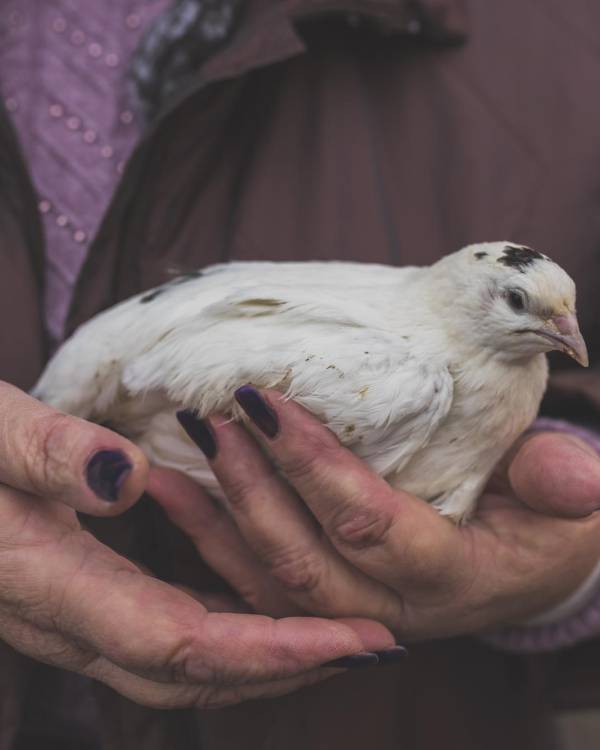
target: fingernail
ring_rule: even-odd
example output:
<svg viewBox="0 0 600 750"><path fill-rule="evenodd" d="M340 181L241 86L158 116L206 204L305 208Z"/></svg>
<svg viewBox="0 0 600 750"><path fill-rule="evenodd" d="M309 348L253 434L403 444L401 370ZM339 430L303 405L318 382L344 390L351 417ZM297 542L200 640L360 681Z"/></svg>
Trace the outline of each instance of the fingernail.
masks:
<svg viewBox="0 0 600 750"><path fill-rule="evenodd" d="M199 447L207 459L211 460L215 458L217 453L217 447L216 438L210 424L205 420L197 416L197 412L190 410L179 410L176 414L178 421L192 441Z"/></svg>
<svg viewBox="0 0 600 750"><path fill-rule="evenodd" d="M122 487L133 467L126 455L120 451L104 450L94 454L89 461L86 468L86 476L88 485L98 497L107 502L116 502L119 498L119 494Z"/></svg>
<svg viewBox="0 0 600 750"><path fill-rule="evenodd" d="M364 652L358 654L342 657L325 663L321 665L323 667L358 669L377 665L379 662L379 658L377 654L373 652Z"/></svg>
<svg viewBox="0 0 600 750"><path fill-rule="evenodd" d="M275 413L256 389L250 385L245 385L236 390L234 395L237 401L247 415L262 432L269 438L274 438L277 434L279 430L279 423Z"/></svg>
<svg viewBox="0 0 600 750"><path fill-rule="evenodd" d="M408 653L407 649L402 646L396 646L389 649L374 652L377 656L379 660L379 665L384 665L398 662L403 660L407 657Z"/></svg>

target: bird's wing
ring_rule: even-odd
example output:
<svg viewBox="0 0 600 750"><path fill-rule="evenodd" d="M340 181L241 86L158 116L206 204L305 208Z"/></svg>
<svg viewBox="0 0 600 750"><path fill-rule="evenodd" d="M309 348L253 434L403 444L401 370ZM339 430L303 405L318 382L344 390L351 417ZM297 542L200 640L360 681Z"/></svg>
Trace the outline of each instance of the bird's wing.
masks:
<svg viewBox="0 0 600 750"><path fill-rule="evenodd" d="M397 269L379 265L336 262L292 263L249 262L216 265L178 277L166 284L133 297L105 311L80 327L70 339L62 345L50 361L32 394L66 412L88 418L100 418L118 397L123 371L137 359L150 352L186 326L196 326L199 332L218 321L218 310L226 320L234 313L244 317L257 317L264 311L256 301L273 296L270 287L278 286L290 304L295 300L323 308L329 295L339 297L330 307L330 318L349 317L348 308L342 315L332 309L340 306L340 296L368 298L369 292L377 299L376 288L390 286L391 279L398 283L417 269L405 268ZM212 314L204 315L212 307Z"/></svg>
<svg viewBox="0 0 600 750"><path fill-rule="evenodd" d="M381 309L381 298L390 292L390 279L375 281L354 276L354 287L346 282L341 290L294 278L294 284L260 283L244 278L234 285L230 283L219 290L212 285L202 305L194 304L191 284L185 295L183 285L142 306L139 298L120 306L82 328L56 357L35 391L45 400L63 410L120 426L135 437L150 429L158 414L172 413L183 406L197 409L201 415L217 412L238 414L232 394L242 384L277 388L315 413L340 439L382 474L398 469L424 445L448 411L452 401L452 379L443 360L424 354L406 324L406 332L390 331ZM119 336L126 337L127 345L115 343Z"/></svg>
<svg viewBox="0 0 600 750"><path fill-rule="evenodd" d="M372 308L354 303L348 312L337 305L297 298L280 288L261 288L262 297L256 297L257 289L236 294L204 310L202 318L174 331L148 352L126 366L121 380L128 394L165 392L171 403L195 407L202 416L217 412L238 414L233 398L234 389L245 383L278 389L307 408L336 433L341 440L382 474L398 471L417 449L423 447L447 413L452 402L453 380L444 362L422 352L413 335L400 336L384 328Z"/></svg>

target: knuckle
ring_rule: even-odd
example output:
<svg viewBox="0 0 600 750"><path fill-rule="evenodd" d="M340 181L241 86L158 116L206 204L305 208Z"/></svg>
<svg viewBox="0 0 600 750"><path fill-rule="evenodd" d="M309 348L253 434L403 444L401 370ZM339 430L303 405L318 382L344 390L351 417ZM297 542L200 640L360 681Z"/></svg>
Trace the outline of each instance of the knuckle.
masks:
<svg viewBox="0 0 600 750"><path fill-rule="evenodd" d="M193 682L211 682L209 670L198 676L198 655L200 651L197 637L188 628L171 623L163 622L163 627L149 635L143 642L129 641L119 644L119 652L116 660L119 665L130 671L139 671L146 678L162 682L184 685Z"/></svg>
<svg viewBox="0 0 600 750"><path fill-rule="evenodd" d="M224 485L227 497L231 507L235 510L242 510L252 497L253 499L258 495L269 492L270 486L275 477L275 469L271 466L259 477L250 478L244 475L228 477Z"/></svg>
<svg viewBox="0 0 600 750"><path fill-rule="evenodd" d="M174 683L189 683L193 681L190 666L193 657L197 652L194 639L192 635L173 634L164 648L166 670L169 677ZM210 682L210 676L207 671L206 682Z"/></svg>
<svg viewBox="0 0 600 750"><path fill-rule="evenodd" d="M100 658L98 654L91 650L86 649L79 644L59 639L47 639L44 644L48 649L44 654L44 658L50 662L64 669L68 669L83 674L92 674L94 670L94 666Z"/></svg>
<svg viewBox="0 0 600 750"><path fill-rule="evenodd" d="M333 517L328 525L328 532L334 544L358 550L364 549L385 544L394 521L393 515L378 508L361 505L351 505L343 508Z"/></svg>
<svg viewBox="0 0 600 750"><path fill-rule="evenodd" d="M269 554L265 558L265 563L273 577L288 591L295 593L312 594L322 585L324 573L323 564L319 557L309 550L301 548L286 548Z"/></svg>
<svg viewBox="0 0 600 750"><path fill-rule="evenodd" d="M419 581L421 586L429 584L434 587L441 586L447 586L452 568L451 561L441 548L439 539L426 529L422 529L420 533L414 535L407 541L405 551L406 569L410 571L412 580Z"/></svg>
<svg viewBox="0 0 600 750"><path fill-rule="evenodd" d="M246 504L250 493L256 492L256 486L251 487L247 480L243 479L229 479L226 484L224 489L225 489L228 502L233 511L242 509Z"/></svg>
<svg viewBox="0 0 600 750"><path fill-rule="evenodd" d="M204 697L202 701L205 707L218 700L221 691L240 681L241 683L252 680L253 672L249 665L245 674L241 665L237 662L229 667L225 667L193 632L184 630L172 634L163 651L165 657L162 661L161 678L180 685L194 685L200 689Z"/></svg>
<svg viewBox="0 0 600 750"><path fill-rule="evenodd" d="M52 578L46 581L46 586L41 588L40 593L43 605L55 631L63 633L73 632L77 627L77 614L81 601L81 591L86 585L86 575L93 560L90 547L76 540L86 540L89 533L70 528L64 530L47 548L48 556L54 556L59 550L64 549L68 546L79 549L79 558L66 577Z"/></svg>
<svg viewBox="0 0 600 750"><path fill-rule="evenodd" d="M288 478L292 481L303 478L314 473L320 464L327 465L335 460L340 449L340 445L332 434L322 429L318 431L309 431L302 435L301 451L296 452L288 457L283 457L280 462L281 467Z"/></svg>
<svg viewBox="0 0 600 750"><path fill-rule="evenodd" d="M65 448L72 426L72 419L66 415L55 413L42 417L37 424L37 439L28 440L23 454L24 460L24 468L28 481L39 492L47 491L49 487L55 487L65 482L69 471L70 461L69 453Z"/></svg>

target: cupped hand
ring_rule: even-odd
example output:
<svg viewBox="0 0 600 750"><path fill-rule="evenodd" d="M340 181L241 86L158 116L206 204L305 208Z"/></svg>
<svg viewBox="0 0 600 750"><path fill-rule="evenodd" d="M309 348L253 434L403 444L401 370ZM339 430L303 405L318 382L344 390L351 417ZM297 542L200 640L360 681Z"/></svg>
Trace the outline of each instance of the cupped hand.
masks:
<svg viewBox="0 0 600 750"><path fill-rule="evenodd" d="M218 605L235 610L236 602L212 600L205 606L202 599L148 576L134 563L116 554L82 529L75 510L105 516L118 514L136 502L146 484L148 468L143 454L127 440L102 427L55 412L11 386L0 383L0 638L24 653L42 661L96 678L136 701L153 706L216 706L254 697L283 693L336 672L319 667L335 659L349 666L378 662L372 651L393 646L393 636L379 624L362 620L329 621L312 618L289 618L276 621L260 615L208 611Z"/></svg>
<svg viewBox="0 0 600 750"><path fill-rule="evenodd" d="M600 529L600 461L591 448L573 437L554 433L533 434L521 439L499 467L469 524L457 527L422 500L402 491L396 491L338 442L334 435L304 409L276 393L244 387L237 395L251 422L252 436L241 425L217 416L205 421L194 420L193 413L184 412L180 420L208 457L227 499L227 511L187 478L167 470L154 470L150 480L151 492L175 522L192 538L201 556L237 589L255 610L280 615L307 612L333 617L361 616L381 621L403 639L420 639L475 632L521 622L559 603L575 590L598 562Z"/></svg>

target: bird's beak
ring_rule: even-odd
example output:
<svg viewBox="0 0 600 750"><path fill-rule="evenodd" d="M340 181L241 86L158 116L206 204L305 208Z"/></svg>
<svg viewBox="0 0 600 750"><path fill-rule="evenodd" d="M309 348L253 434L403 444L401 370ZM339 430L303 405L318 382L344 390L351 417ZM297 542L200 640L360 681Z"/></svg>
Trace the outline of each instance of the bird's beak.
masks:
<svg viewBox="0 0 600 750"><path fill-rule="evenodd" d="M550 341L553 345L553 349L561 351L574 359L581 365L585 367L589 366L589 361L587 349L585 342L579 329L577 318L574 313L569 313L565 315L558 315L551 317L537 333Z"/></svg>

